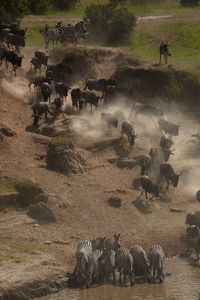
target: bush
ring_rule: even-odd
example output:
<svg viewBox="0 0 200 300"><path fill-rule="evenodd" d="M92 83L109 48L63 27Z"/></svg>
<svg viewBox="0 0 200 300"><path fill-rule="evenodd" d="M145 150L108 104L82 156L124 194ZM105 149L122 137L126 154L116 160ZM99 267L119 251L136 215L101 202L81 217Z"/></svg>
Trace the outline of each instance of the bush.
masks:
<svg viewBox="0 0 200 300"><path fill-rule="evenodd" d="M137 5L154 4L158 4L164 1L162 0L131 0L131 2L130 2L132 6Z"/></svg>
<svg viewBox="0 0 200 300"><path fill-rule="evenodd" d="M0 3L0 22L11 23L15 22L19 22L22 17L28 12L27 1L25 0L1 0Z"/></svg>
<svg viewBox="0 0 200 300"><path fill-rule="evenodd" d="M180 0L180 6L197 6L199 4L199 0Z"/></svg>
<svg viewBox="0 0 200 300"><path fill-rule="evenodd" d="M56 222L56 219L54 215L48 206L41 202L39 203L37 203L30 206L27 215L28 213L28 216L42 222Z"/></svg>
<svg viewBox="0 0 200 300"><path fill-rule="evenodd" d="M107 44L113 45L117 45L126 44L129 42L130 35L136 23L136 18L133 13L128 11L126 7L120 8L116 7L116 3L110 3L106 5L92 5L86 8L84 20L86 23L87 29L89 34L88 39Z"/></svg>
<svg viewBox="0 0 200 300"><path fill-rule="evenodd" d="M55 8L56 9L64 9L68 10L74 8L80 0L53 0L53 5Z"/></svg>
<svg viewBox="0 0 200 300"><path fill-rule="evenodd" d="M44 14L47 10L48 9L50 4L50 0L28 0L28 5L29 13L34 14Z"/></svg>

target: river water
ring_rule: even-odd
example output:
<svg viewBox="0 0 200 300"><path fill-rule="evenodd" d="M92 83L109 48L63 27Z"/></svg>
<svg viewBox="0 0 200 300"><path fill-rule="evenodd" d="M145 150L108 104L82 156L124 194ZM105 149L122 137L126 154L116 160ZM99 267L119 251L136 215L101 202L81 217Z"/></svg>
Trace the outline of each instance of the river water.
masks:
<svg viewBox="0 0 200 300"><path fill-rule="evenodd" d="M55 294L40 298L36 299L47 300L166 300L200 300L200 263L195 263L192 259L190 260L177 258L173 258L165 261L164 267L164 271L171 274L171 276L167 276L162 284L156 283L157 284L141 283L135 283L133 287L123 287L110 285L106 285L95 287L90 288L86 290L78 289L67 289Z"/></svg>

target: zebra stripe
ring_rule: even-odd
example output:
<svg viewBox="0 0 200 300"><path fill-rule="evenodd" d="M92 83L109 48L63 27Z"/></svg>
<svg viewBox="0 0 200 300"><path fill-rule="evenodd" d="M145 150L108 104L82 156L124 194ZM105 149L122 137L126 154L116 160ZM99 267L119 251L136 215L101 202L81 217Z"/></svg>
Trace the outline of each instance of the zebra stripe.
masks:
<svg viewBox="0 0 200 300"><path fill-rule="evenodd" d="M98 261L99 257L102 255L102 251L100 250L95 250L89 258L88 262L86 266L86 287L88 287L93 283L96 278L97 282L99 281Z"/></svg>
<svg viewBox="0 0 200 300"><path fill-rule="evenodd" d="M126 275L130 276L129 277L130 283L132 286L134 283L133 265L133 258L129 250L125 248L119 248L116 253L116 267L118 268L120 275L120 284L121 282L121 275L123 271L124 279L124 285L126 282Z"/></svg>
<svg viewBox="0 0 200 300"><path fill-rule="evenodd" d="M79 244L77 248L76 258L77 260L77 272L82 276L86 275L85 274L86 264L88 263L89 259L89 257L92 253L92 244L87 240L82 240Z"/></svg>
<svg viewBox="0 0 200 300"><path fill-rule="evenodd" d="M40 33L42 34L45 41L46 50L48 48L50 40L51 41L53 42L53 47L55 42L57 47L58 41L61 41L61 38L59 30L57 28L51 29L47 26L41 30Z"/></svg>
<svg viewBox="0 0 200 300"><path fill-rule="evenodd" d="M105 248L102 253L102 254L99 258L99 274L101 278L101 282L102 280L105 284L105 282L110 280L111 273L113 275L114 283L116 283L115 270L115 252L116 251Z"/></svg>

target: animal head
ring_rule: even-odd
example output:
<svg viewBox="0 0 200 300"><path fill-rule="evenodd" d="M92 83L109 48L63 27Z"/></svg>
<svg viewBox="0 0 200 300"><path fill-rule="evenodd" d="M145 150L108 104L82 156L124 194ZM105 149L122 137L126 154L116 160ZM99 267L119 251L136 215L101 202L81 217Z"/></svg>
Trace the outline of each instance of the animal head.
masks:
<svg viewBox="0 0 200 300"><path fill-rule="evenodd" d="M175 173L173 174L172 174L171 178L171 182L173 186L173 187L177 187L179 181L179 177L183 174L181 173L177 174Z"/></svg>

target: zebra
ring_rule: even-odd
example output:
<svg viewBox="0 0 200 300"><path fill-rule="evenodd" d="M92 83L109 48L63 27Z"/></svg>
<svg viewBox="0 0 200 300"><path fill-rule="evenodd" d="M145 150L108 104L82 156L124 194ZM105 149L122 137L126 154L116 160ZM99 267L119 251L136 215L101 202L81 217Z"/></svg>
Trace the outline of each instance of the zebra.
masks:
<svg viewBox="0 0 200 300"><path fill-rule="evenodd" d="M61 41L61 36L59 30L56 28L51 29L47 24L43 29L40 30L40 35L41 33L45 41L45 44L46 50L49 46L49 42L52 41L53 41L53 47L55 42L57 47L58 44L58 41L62 42Z"/></svg>
<svg viewBox="0 0 200 300"><path fill-rule="evenodd" d="M101 280L104 283L110 280L110 277L112 273L114 284L116 284L115 267L115 255L116 255L115 251L105 247L101 255L98 260L99 262L99 276Z"/></svg>
<svg viewBox="0 0 200 300"><path fill-rule="evenodd" d="M142 276L143 276L144 281L148 281L149 279L150 271L148 262L146 253L142 246L138 245L132 246L130 252L133 257L134 261L134 271L135 275Z"/></svg>
<svg viewBox="0 0 200 300"><path fill-rule="evenodd" d="M76 35L76 30L74 26L70 24L67 26L61 26L61 25L60 21L56 26L55 30L58 32L60 37L61 43L68 42L77 43L78 41Z"/></svg>
<svg viewBox="0 0 200 300"><path fill-rule="evenodd" d="M119 270L120 276L120 284L121 282L121 278L122 272L123 270L124 280L124 286L126 282L126 275L130 276L129 277L130 282L131 286L134 284L134 280L133 265L133 258L129 250L125 248L121 248L121 246L116 252L116 257L115 265L118 270Z"/></svg>
<svg viewBox="0 0 200 300"><path fill-rule="evenodd" d="M92 252L92 243L87 240L82 240L78 245L76 255L77 265L75 270L76 278L77 276L77 281L80 285L84 283L87 265L89 261L89 257L91 256Z"/></svg>
<svg viewBox="0 0 200 300"><path fill-rule="evenodd" d="M163 264L165 257L162 247L159 245L154 245L150 248L149 253L150 267L150 271L151 271L153 267L153 283L155 283L156 274L157 272L157 277L159 278L160 282L161 283L162 283L164 279Z"/></svg>
<svg viewBox="0 0 200 300"><path fill-rule="evenodd" d="M99 257L101 257L102 253L102 251L100 250L96 250L89 256L88 261L88 263L86 265L85 275L86 279L84 284L87 288L91 286L92 283L96 280L97 284L99 281L99 272L98 267L99 263Z"/></svg>

